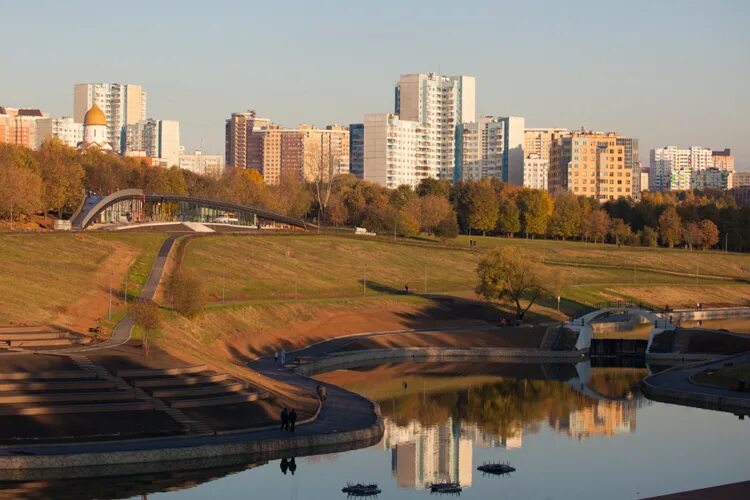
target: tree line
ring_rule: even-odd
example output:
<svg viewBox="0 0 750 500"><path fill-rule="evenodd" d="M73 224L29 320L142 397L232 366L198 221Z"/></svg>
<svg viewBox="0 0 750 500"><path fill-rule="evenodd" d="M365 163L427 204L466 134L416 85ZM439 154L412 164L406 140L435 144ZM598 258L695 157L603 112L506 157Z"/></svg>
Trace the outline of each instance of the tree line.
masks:
<svg viewBox="0 0 750 500"><path fill-rule="evenodd" d="M255 170L228 168L219 175L200 175L175 167L167 169L147 166L138 158L121 157L96 151L80 153L56 140L50 140L35 151L19 146L0 144L0 218L17 220L39 213L70 214L80 205L85 192L108 194L124 188L139 188L149 192L220 199L257 207L334 226L365 227L371 231L408 237L426 233L442 239L455 237L460 233L600 242L628 245L698 248L727 248L734 251L750 251L750 207L738 207L732 195L719 191L671 192L643 192L639 201L625 199L603 202L569 193L555 194L505 184L496 179L451 183L445 180L425 179L414 189L404 186L391 190L349 175L323 176L319 182L306 183L292 173L283 173L279 185L266 185Z"/></svg>

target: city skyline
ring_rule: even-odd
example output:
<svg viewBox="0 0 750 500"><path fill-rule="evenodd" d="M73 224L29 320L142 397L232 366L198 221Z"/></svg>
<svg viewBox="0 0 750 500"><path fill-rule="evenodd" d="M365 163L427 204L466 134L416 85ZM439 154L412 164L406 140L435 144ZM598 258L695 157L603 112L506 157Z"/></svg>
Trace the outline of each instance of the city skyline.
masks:
<svg viewBox="0 0 750 500"><path fill-rule="evenodd" d="M110 81L142 85L149 94L149 117L166 117L180 121L184 147L219 154L223 149L223 124L228 114L254 108L262 116L272 116L283 126L360 123L365 114L393 111L393 86L400 74L435 71L444 74L468 74L477 78L477 115L525 116L527 127L561 127L613 131L640 139L642 152L672 144L684 147L693 145L716 149L731 147L739 170L750 170L750 146L743 143L750 129L743 119L750 109L742 94L750 69L739 63L750 46L750 37L740 30L746 4L728 1L709 6L694 2L662 2L656 5L638 2L627 12L595 12L586 1L567 6L548 4L542 9L510 4L483 4L471 12L448 3L437 9L424 9L422 2L397 8L395 3L377 8L324 2L275 14L265 6L235 6L230 9L198 9L196 4L161 2L151 13L168 15L176 21L128 39L130 28L137 19L139 2L120 14L121 23L101 23L78 2L6 6L11 38L33 29L41 35L29 41L27 50L7 53L7 61L15 76L3 84L2 105L39 108L53 116L73 116L73 84L87 82ZM108 59L104 46L91 41L121 37L127 49ZM493 48L504 39L515 49L505 51L500 65ZM239 54L255 42L271 46L270 50ZM420 28L408 20L421 16L432 29ZM453 27L437 23L450 10ZM252 20L253 30L238 30L244 18ZM501 30L493 22L510 18L515 19ZM76 26L74 30L60 35L59 25ZM683 34L698 30L706 36L688 37ZM50 44L50 36L62 37L61 43Z"/></svg>

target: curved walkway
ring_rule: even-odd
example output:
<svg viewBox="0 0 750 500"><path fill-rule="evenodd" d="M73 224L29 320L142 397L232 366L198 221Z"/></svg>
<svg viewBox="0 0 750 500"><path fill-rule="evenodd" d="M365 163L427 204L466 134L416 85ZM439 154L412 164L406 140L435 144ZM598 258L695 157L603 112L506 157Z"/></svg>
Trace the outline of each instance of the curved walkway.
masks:
<svg viewBox="0 0 750 500"><path fill-rule="evenodd" d="M750 393L743 393L722 388L696 384L691 380L692 376L710 368L723 368L726 363L750 363L750 351L735 355L723 357L718 360L696 363L685 366L677 366L649 376L642 381L643 392L650 398L669 403L750 414Z"/></svg>

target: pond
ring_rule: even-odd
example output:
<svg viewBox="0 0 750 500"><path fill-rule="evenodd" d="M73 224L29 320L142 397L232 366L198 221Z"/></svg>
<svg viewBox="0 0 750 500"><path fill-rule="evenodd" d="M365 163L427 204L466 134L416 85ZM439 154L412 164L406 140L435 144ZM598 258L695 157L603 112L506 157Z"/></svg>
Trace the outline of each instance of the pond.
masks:
<svg viewBox="0 0 750 500"><path fill-rule="evenodd" d="M750 479L746 461L750 435L749 423L727 413L650 402L638 393L638 382L648 372L642 368L592 368L553 364L444 363L391 364L324 374L317 377L346 387L379 402L385 421L386 432L381 443L365 449L258 464L156 474L112 479L73 481L56 485L56 491L76 491L75 498L144 498L139 495L149 491L148 498L174 500L199 499L326 499L347 498L340 490L348 482L373 482L382 489L380 499L408 499L429 498L431 482L454 481L464 486L460 498L633 499ZM483 474L475 469L487 462L506 462L517 469L509 475L497 477ZM36 481L34 487L18 484L11 489L0 489L0 498L23 498L19 491L45 493L44 482Z"/></svg>

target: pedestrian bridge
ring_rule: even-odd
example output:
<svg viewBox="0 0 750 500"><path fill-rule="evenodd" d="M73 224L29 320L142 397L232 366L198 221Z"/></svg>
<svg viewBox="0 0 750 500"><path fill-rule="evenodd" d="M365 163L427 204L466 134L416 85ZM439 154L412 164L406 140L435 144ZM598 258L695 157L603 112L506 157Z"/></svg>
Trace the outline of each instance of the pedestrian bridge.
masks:
<svg viewBox="0 0 750 500"><path fill-rule="evenodd" d="M229 221L244 225L257 226L268 222L285 225L292 228L307 229L304 220L259 208L226 201L193 197L180 195L147 193L140 189L124 189L106 196L91 195L87 197L71 218L73 229L83 230L94 223L107 222L111 223L124 222L135 223L148 221L163 221L220 222Z"/></svg>
<svg viewBox="0 0 750 500"><path fill-rule="evenodd" d="M613 313L623 313L644 318L653 325L649 337L646 352L650 350L654 337L666 331L674 331L677 327L669 319L665 319L663 313L659 313L639 307L621 306L619 307L608 307L591 312L568 322L563 325L565 328L578 333L575 349L581 351L587 351L591 348L591 343L594 333L593 324L596 320Z"/></svg>

